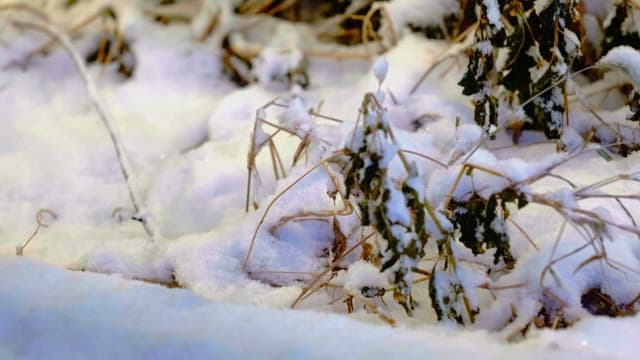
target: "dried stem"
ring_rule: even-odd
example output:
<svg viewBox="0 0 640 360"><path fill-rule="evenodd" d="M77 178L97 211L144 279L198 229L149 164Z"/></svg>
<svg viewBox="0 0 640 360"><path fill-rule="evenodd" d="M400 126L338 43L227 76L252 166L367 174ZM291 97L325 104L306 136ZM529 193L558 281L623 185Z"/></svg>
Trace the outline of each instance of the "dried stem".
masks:
<svg viewBox="0 0 640 360"><path fill-rule="evenodd" d="M464 48L460 49L461 51L453 53L448 53L451 51L451 47L445 50L436 57L437 60L433 62L421 76L416 83L412 88L409 93L409 95L413 95L418 89L424 80L426 80L435 68L441 64L448 59L458 56L459 54ZM465 38L470 32L474 31L477 26L477 22L475 25L468 28L462 33L455 38L452 42L455 43Z"/></svg>
<svg viewBox="0 0 640 360"><path fill-rule="evenodd" d="M16 256L23 256L23 252L26 247L39 232L40 228L45 228L51 225L44 220L44 216L45 214L49 216L54 220L57 220L58 217L56 213L48 209L43 208L38 210L36 214L36 227L34 231L31 236L27 239L23 245L16 247Z"/></svg>
<svg viewBox="0 0 640 360"><path fill-rule="evenodd" d="M420 157L428 160L436 164L445 169L449 168L448 167L447 165L440 161L434 158L424 154L410 150L405 149L401 149L397 151L400 153L405 153Z"/></svg>
<svg viewBox="0 0 640 360"><path fill-rule="evenodd" d="M320 162L312 167L290 184L284 189L274 197L274 198L268 205L260 219L256 227L254 232L247 252L245 258L243 262L243 267L245 271L248 271L248 265L257 236L261 227L274 204L285 194L292 188L300 182L310 174L316 170L320 167L323 166L324 162L329 161L337 156L339 154L336 154Z"/></svg>
<svg viewBox="0 0 640 360"><path fill-rule="evenodd" d="M532 246L535 250L539 251L539 249L536 244L534 240L531 237L525 230L524 228L512 219L509 219L510 223L515 226L518 230Z"/></svg>
<svg viewBox="0 0 640 360"><path fill-rule="evenodd" d="M329 272L333 270L333 265L341 260L347 256L357 248L365 242L376 234L375 232L366 236L359 241L348 249L340 256L333 261L324 271L319 274L303 289L299 295L290 306L291 308L295 308L297 305L299 303L305 299L315 291L317 285Z"/></svg>
<svg viewBox="0 0 640 360"><path fill-rule="evenodd" d="M12 20L13 24L18 27L23 27L35 29L48 35L57 40L70 55L84 83L92 104L99 115L104 125L108 132L115 151L119 166L127 187L129 196L136 214L134 218L140 220L150 240L154 242L159 233L153 217L149 210L145 207L135 181L134 174L120 136L115 125L115 121L102 100L97 89L88 72L83 60L74 47L67 35L58 30L50 24L25 20Z"/></svg>
<svg viewBox="0 0 640 360"><path fill-rule="evenodd" d="M448 208L449 204L453 198L455 191L466 172L470 170L475 169L485 172L489 174L509 180L508 177L494 170L478 165L467 163L465 163L460 170L452 186L443 203L445 209Z"/></svg>
<svg viewBox="0 0 640 360"><path fill-rule="evenodd" d="M369 309L372 313L376 315L382 320L393 327L397 326L396 325L396 320L389 314L378 306L373 303L359 294L355 293L348 292L348 295L352 297L357 299L364 304L365 308Z"/></svg>

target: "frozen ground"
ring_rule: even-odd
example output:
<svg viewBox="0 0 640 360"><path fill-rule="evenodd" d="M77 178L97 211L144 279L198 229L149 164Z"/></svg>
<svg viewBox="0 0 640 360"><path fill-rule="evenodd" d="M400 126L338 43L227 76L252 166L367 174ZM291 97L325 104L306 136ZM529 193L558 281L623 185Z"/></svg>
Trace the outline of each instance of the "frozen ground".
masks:
<svg viewBox="0 0 640 360"><path fill-rule="evenodd" d="M289 178L276 182L265 150L257 160L262 180L257 198L262 207L245 215L246 162L256 109L278 96L298 95L309 108L322 103L321 114L344 120L340 125L314 118L318 139L310 159L321 157L322 146L339 147L354 124L364 93L378 90L371 61L311 58L309 64L310 88L288 90L262 83L239 89L222 74L215 37L204 43L195 42L193 30L184 24L158 25L142 14L136 4L117 6L121 26L136 55L137 65L132 79L122 80L111 67L89 66L90 74L117 123L143 196L163 235L152 245L138 222L126 220L132 213L128 195L108 136L67 53L56 47L47 57L36 56L27 67L7 66L0 73L0 275L0 358L8 358L241 358L432 357L437 358L635 358L635 334L640 327L637 317L614 319L592 316L581 309L575 295L604 280L622 303L640 293L640 281L635 273L582 267L588 271L572 273L592 253L585 253L559 265L557 270L570 285L566 295L580 319L570 328L556 331L531 329L524 340L514 343L504 341L513 329L499 332L437 324L424 288L415 288L423 304L410 319L394 304L390 306L399 326L392 328L359 306L349 315L338 294L323 290L301 303L296 311L288 309L311 276L326 267L326 259L318 255L334 235L325 222L293 222L274 233L259 232L249 265L250 277L242 266L253 233L270 199L313 165L312 161L287 171ZM456 84L465 64L453 61L435 71L415 95L408 94L417 79L448 45L407 34L386 57L390 69L382 88L390 91L401 105L386 104L404 147L446 161L457 151L469 151L475 142L471 107ZM513 253L530 265L532 274L547 263L562 219L548 216L549 209L531 205L515 218L542 249L538 254L521 234L513 229ZM555 144L543 143L511 151L507 134L488 146L497 150L476 152L476 162L522 174L557 157ZM280 199L266 219L264 229L277 224L279 218L303 210L323 210L333 205L326 195L328 178L317 172ZM619 173L633 174L640 170L637 154L607 162L593 151L556 170L578 185L587 185ZM0 66L20 60L48 38L34 31L4 26L0 35ZM617 238L607 249L610 257L636 269L640 248L636 236L611 230ZM47 9L54 19L69 26L95 11L104 1L82 1L68 13L51 4ZM48 227L40 229L20 259L14 250L34 232L38 209L48 209L57 216L43 215ZM96 25L72 40L81 53L86 53L100 34ZM583 206L590 209L606 205L612 218L628 224L628 218L608 200L588 200ZM563 182L547 180L535 185L536 192L562 195ZM496 307L482 319L485 329L498 328L502 308ZM613 193L639 193L638 184L614 183L605 189ZM298 143L289 136L276 138L282 154L292 154ZM558 252L568 252L583 240L569 231ZM523 270L502 281L502 285L529 281L535 276ZM419 132L412 132L411 120L427 112L427 119ZM510 298L523 303L532 289L514 290ZM179 290L133 279L180 284ZM624 203L633 215L640 213L637 201ZM340 219L344 229L354 228L353 218ZM535 134L524 134L523 143L540 141ZM436 179L446 184L451 174L442 172ZM279 109L268 108L265 114L274 120ZM420 169L432 172L438 167L428 162ZM432 190L427 196L445 196ZM456 116L463 126L456 131Z"/></svg>

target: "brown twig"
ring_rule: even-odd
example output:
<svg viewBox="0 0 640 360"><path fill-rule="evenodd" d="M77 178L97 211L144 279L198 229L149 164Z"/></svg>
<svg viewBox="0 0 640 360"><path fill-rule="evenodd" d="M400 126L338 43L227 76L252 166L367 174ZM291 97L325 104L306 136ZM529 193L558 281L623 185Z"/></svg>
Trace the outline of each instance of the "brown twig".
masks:
<svg viewBox="0 0 640 360"><path fill-rule="evenodd" d="M286 193L310 174L322 166L324 162L329 161L337 156L339 154L336 154L320 162L309 169L302 175L295 180L279 193L273 199L268 205L260 219L256 227L254 232L247 252L245 258L243 262L243 268L248 272L248 265L249 261L258 233L268 214L275 203Z"/></svg>
<svg viewBox="0 0 640 360"><path fill-rule="evenodd" d="M299 295L290 306L291 308L295 308L297 305L299 303L305 299L315 291L316 286L322 279L326 275L333 270L333 265L341 260L347 256L357 248L377 233L373 232L363 238L344 252L341 256L335 259L324 271L319 274L303 289Z"/></svg>

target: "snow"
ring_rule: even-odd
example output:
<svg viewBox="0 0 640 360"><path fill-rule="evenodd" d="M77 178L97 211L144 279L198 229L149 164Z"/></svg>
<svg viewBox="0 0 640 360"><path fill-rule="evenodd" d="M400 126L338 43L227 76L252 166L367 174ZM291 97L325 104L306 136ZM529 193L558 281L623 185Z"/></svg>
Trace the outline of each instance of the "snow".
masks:
<svg viewBox="0 0 640 360"><path fill-rule="evenodd" d="M387 285L387 280L385 275L379 272L377 268L373 264L360 260L351 265L348 270L344 275L344 285L346 290L354 294L359 294L364 286L380 288L384 289Z"/></svg>
<svg viewBox="0 0 640 360"><path fill-rule="evenodd" d="M455 13L459 5L457 1L453 0L424 0L420 1L404 0L394 0L386 4L386 8L391 18L393 24L397 31L402 29L406 26L410 24L417 26L443 25L443 20L447 14Z"/></svg>
<svg viewBox="0 0 640 360"><path fill-rule="evenodd" d="M219 8L222 32L238 25L232 1L205 1L200 16L190 24L158 25L132 1L114 5L138 62L132 79L119 78L113 66L90 65L88 71L106 108L111 111L149 214L155 218L162 236L151 243L139 222L128 220L134 212L109 138L68 55L58 47L24 67L9 66L0 73L0 106L3 110L0 139L0 359L141 358L338 358L471 358L634 358L638 317L611 319L589 315L580 305L580 295L598 285L619 304L629 303L640 291L640 249L636 235L613 225L633 226L626 210L636 219L640 205L624 199L625 211L615 200L595 195L639 193L638 182L617 181L593 189L588 186L616 174L638 175L638 153L606 162L596 152L600 145L585 143L585 134L599 124L585 111L571 108L572 128L565 129L561 142L569 153L557 153L556 143L537 143L538 136L525 131L519 147L512 146L510 135L498 128L495 141L489 141L474 122L469 99L460 95L457 83L465 67L454 58L437 68L415 92L410 91L428 66L459 49L406 32L395 47L376 60L304 58L308 43L296 35L296 24L265 25L263 48L254 59L256 83L240 89L222 74L220 32L200 42L194 40ZM530 200L538 195L572 210L590 211L607 221L595 245L553 264L554 275L539 276L551 261L585 244L584 233L568 226L555 247L564 218L536 202L522 209L508 208L514 222L491 224L507 228L517 265L508 275L486 274L493 253L477 258L456 241L451 250L464 261L450 278L436 278L445 292L450 281L460 280L468 291L471 305L483 306L476 324L467 328L435 323L426 282L413 284L417 305L412 319L394 302L389 277L364 259L360 248L334 264L328 258L337 237L334 218L349 250L370 229L362 229L356 212L343 211L344 199L330 197L336 187L331 176L340 173L340 161L322 164L348 145L358 145L366 138L362 129L355 129L364 94L374 92L382 104L365 121L392 129L396 144L379 131L372 137L388 175L383 186L391 191L385 210L402 248L416 235L406 230L413 220L399 186L405 181L435 210L424 226L433 235L426 249L429 258L417 264L403 255L400 266L431 270L438 226L452 232L444 200L464 201L474 191L484 198L515 183ZM439 23L454 2L394 0L386 5L396 26ZM538 313L547 291L567 301L566 313L575 323L564 331L531 328L525 337L512 338ZM0 65L18 61L47 39L38 33L17 30L3 22L0 45ZM363 287L386 289L385 297L365 299L387 304L396 328L384 323L356 297L351 314L344 303L345 291L361 296ZM107 2L83 0L68 12L48 1L47 9L58 23L74 23ZM625 69L636 82L635 50L620 48L612 50L600 64ZM305 62L311 85L306 89L283 84L281 76ZM318 282L330 282L290 310L298 295L330 265L340 269ZM245 213L248 150L257 154L250 197L258 207ZM97 25L71 41L83 55L101 33ZM41 208L57 215L47 218L20 258L14 253L37 228L36 215ZM266 139L273 136L287 176L275 174ZM602 118L619 126L626 110L601 111ZM292 155L307 136L309 151L292 167ZM590 259L603 251L627 272ZM486 0L489 18L496 22L497 2ZM555 177L532 181L548 171L573 182L576 188ZM596 130L602 142L617 140L605 128ZM339 121L331 121L310 113L310 109ZM403 164L397 151L402 149L409 169ZM173 289L149 282L180 285ZM515 225L523 227L535 247ZM252 254L246 255L255 232ZM479 285L494 287L492 295ZM509 323L514 308L519 316Z"/></svg>
<svg viewBox="0 0 640 360"><path fill-rule="evenodd" d="M561 138L561 142L568 152L573 152L578 150L584 146L584 141L580 135L575 129L571 128L566 128L563 132Z"/></svg>
<svg viewBox="0 0 640 360"><path fill-rule="evenodd" d="M490 24L495 30L499 30L503 28L503 25L501 19L500 9L497 0L483 0L483 3L486 8L486 15L488 20Z"/></svg>
<svg viewBox="0 0 640 360"><path fill-rule="evenodd" d="M478 50L480 54L486 56L491 55L493 51L493 46L489 40L486 40L479 42L474 45L474 50Z"/></svg>
<svg viewBox="0 0 640 360"><path fill-rule="evenodd" d="M615 0L582 0L581 3L583 3L585 8L585 12L590 14L594 14L596 16L600 19L605 19L608 14L612 8Z"/></svg>
<svg viewBox="0 0 640 360"><path fill-rule="evenodd" d="M536 13L536 14L540 14L542 12L550 5L553 0L536 0L534 3L534 9Z"/></svg>
<svg viewBox="0 0 640 360"><path fill-rule="evenodd" d="M373 68L374 74L379 84L382 84L385 78L388 71L388 63L385 58L385 56L381 57L374 63Z"/></svg>
<svg viewBox="0 0 640 360"><path fill-rule="evenodd" d="M629 46L619 46L611 50L597 63L601 66L615 68L621 70L628 75L635 89L640 89L640 53L635 49Z"/></svg>
<svg viewBox="0 0 640 360"><path fill-rule="evenodd" d="M11 290L0 297L0 355L5 359L80 359L89 357L97 359L128 358L204 358L219 357L238 359L259 355L264 358L328 358L346 354L357 359L394 357L400 353L408 359L424 358L424 354L455 359L477 358L482 359L515 356L524 359L546 358L555 359L577 356L586 359L596 359L607 353L610 343L605 343L591 320L582 325L582 335L541 333L529 344L506 345L484 332L478 331L461 334L458 330L425 326L420 329L393 328L365 323L336 315L305 311L267 310L261 307L232 304L227 302L211 302L186 290L174 289L127 280L117 276L72 272L31 260L2 255L0 259L0 287ZM631 341L636 319L603 320L616 326L613 340L623 353L632 354ZM483 344L482 353L476 348L479 343Z"/></svg>

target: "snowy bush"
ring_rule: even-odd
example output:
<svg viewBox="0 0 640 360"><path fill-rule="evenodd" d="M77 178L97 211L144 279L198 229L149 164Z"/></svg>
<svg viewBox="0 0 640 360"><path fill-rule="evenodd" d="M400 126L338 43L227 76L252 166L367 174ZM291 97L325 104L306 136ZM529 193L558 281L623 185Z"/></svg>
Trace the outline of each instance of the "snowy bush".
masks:
<svg viewBox="0 0 640 360"><path fill-rule="evenodd" d="M475 32L475 44L471 52L468 69L460 83L464 94L474 96L476 122L488 129L489 125L497 126L498 100L496 93L501 90L500 98L513 100L506 102L512 107L522 106L532 122L533 127L543 131L548 138L557 138L561 137L566 107L566 91L564 83L568 77L572 62L580 53L581 40L571 28L579 19L576 2L559 0L526 2L512 1L482 0L480 4L481 11ZM499 49L508 52L506 63L497 64L497 54ZM508 21L508 25L503 25L502 16Z"/></svg>

